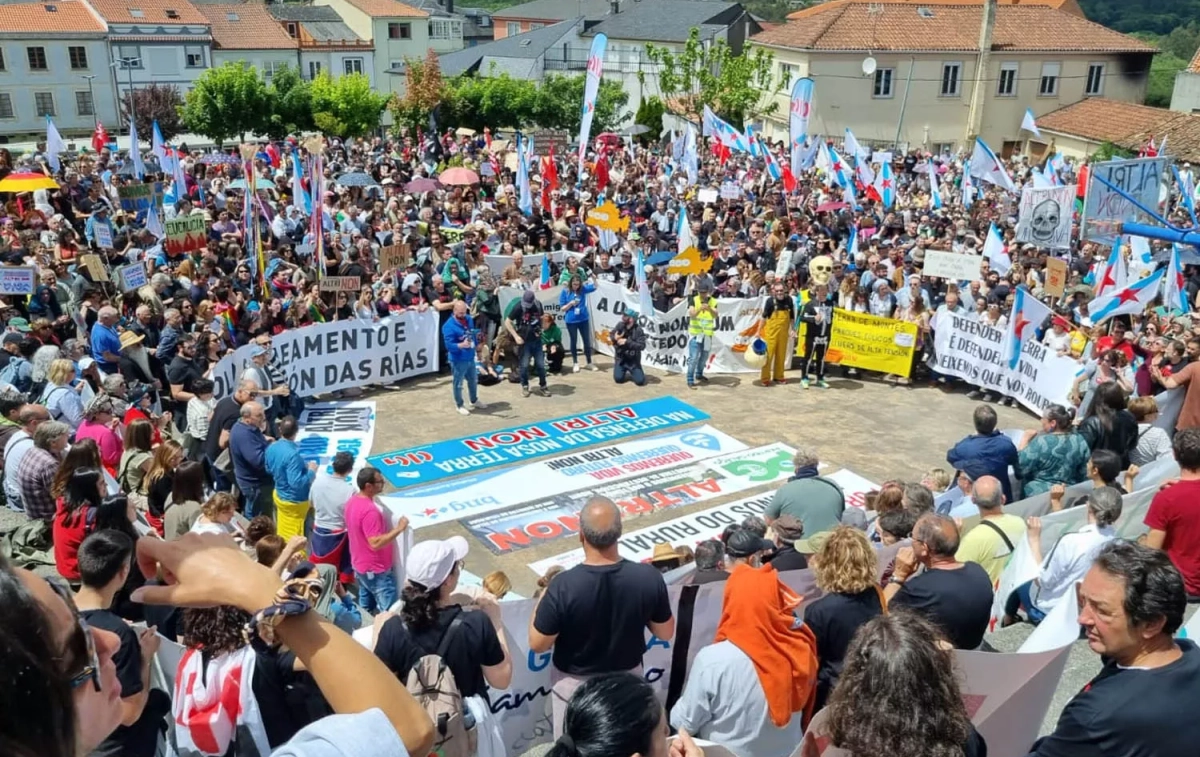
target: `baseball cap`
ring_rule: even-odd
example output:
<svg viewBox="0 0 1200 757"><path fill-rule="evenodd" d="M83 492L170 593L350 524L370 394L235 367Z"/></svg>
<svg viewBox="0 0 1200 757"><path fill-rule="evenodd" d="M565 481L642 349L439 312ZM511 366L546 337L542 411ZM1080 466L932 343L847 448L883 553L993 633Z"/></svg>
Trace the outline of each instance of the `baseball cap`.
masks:
<svg viewBox="0 0 1200 757"><path fill-rule="evenodd" d="M784 514L771 523L771 528L779 537L781 541L788 543L793 543L802 537L804 531L803 524L799 518L789 514Z"/></svg>
<svg viewBox="0 0 1200 757"><path fill-rule="evenodd" d="M22 334L13 332L4 334L2 345L19 345L26 339Z"/></svg>
<svg viewBox="0 0 1200 757"><path fill-rule="evenodd" d="M251 348L250 353L251 358L256 357L263 355L267 353L267 349L259 345L256 345Z"/></svg>
<svg viewBox="0 0 1200 757"><path fill-rule="evenodd" d="M774 545L746 529L739 529L729 536L726 546L726 554L736 558L746 558L760 552L773 550Z"/></svg>
<svg viewBox="0 0 1200 757"><path fill-rule="evenodd" d="M7 324L9 328L22 332L30 332L31 330L28 319L21 317L14 317L9 320Z"/></svg>
<svg viewBox="0 0 1200 757"><path fill-rule="evenodd" d="M465 538L458 536L453 536L445 540L428 540L417 543L410 552L405 565L407 581L428 589L439 587L446 581L458 561L464 559L468 551L468 544Z"/></svg>

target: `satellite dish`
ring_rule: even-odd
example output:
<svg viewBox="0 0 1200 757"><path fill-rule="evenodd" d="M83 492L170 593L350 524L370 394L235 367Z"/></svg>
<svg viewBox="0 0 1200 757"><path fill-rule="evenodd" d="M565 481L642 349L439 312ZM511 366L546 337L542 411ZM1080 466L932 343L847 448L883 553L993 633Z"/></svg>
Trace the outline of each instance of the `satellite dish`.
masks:
<svg viewBox="0 0 1200 757"><path fill-rule="evenodd" d="M873 57L869 56L862 61L862 70L864 75L867 76L873 75L877 69L877 60Z"/></svg>

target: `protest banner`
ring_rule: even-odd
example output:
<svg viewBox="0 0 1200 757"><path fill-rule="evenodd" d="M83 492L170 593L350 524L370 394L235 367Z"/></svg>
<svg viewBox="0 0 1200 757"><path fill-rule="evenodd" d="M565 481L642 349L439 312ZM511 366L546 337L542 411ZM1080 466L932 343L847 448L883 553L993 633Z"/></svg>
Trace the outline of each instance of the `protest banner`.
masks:
<svg viewBox="0 0 1200 757"><path fill-rule="evenodd" d="M207 242L206 223L204 215L196 213L164 220L164 230L166 234L166 238L163 243L163 248L168 254L173 256L198 250L205 249Z"/></svg>
<svg viewBox="0 0 1200 757"><path fill-rule="evenodd" d="M149 210L153 208L161 207L163 200L163 187L161 182L131 184L118 187L118 193L120 208L129 213L137 213Z"/></svg>
<svg viewBox="0 0 1200 757"><path fill-rule="evenodd" d="M375 401L349 401L316 403L307 405L298 418L299 430L294 440L305 463L316 462L319 468L331 473L333 457L339 452L347 452L354 456L355 462L350 474L351 478L366 465L367 454L372 448L376 418Z"/></svg>
<svg viewBox="0 0 1200 757"><path fill-rule="evenodd" d="M425 484L460 475L549 456L553 453L619 440L651 431L660 431L709 419L708 414L673 397L668 396L476 435L456 438L373 456L370 461L397 488Z"/></svg>
<svg viewBox="0 0 1200 757"><path fill-rule="evenodd" d="M1081 235L1086 240L1112 244L1116 239L1119 224L1134 221L1146 222L1152 219L1121 193L1099 181L1101 177L1152 211L1159 209L1161 184L1166 165L1166 157L1154 157L1110 161L1091 165L1081 224Z"/></svg>
<svg viewBox="0 0 1200 757"><path fill-rule="evenodd" d="M930 249L925 251L925 259L922 275L928 277L939 277L956 281L974 281L980 279L981 266L983 258L981 255L971 255Z"/></svg>
<svg viewBox="0 0 1200 757"><path fill-rule="evenodd" d="M553 316L558 327L565 332L566 328L564 317L560 303L560 293L564 287L557 285L544 289L534 289L535 297L542 307L544 313ZM513 301L521 298L525 289L518 287L502 286L497 289L496 295L500 306L501 317L505 314Z"/></svg>
<svg viewBox="0 0 1200 757"><path fill-rule="evenodd" d="M741 195L741 189L739 185L731 182L726 182L720 185L719 191L721 199L734 200L740 199Z"/></svg>
<svg viewBox="0 0 1200 757"><path fill-rule="evenodd" d="M728 454L732 460L747 446L707 425L697 429L629 440L584 452L556 457L520 466L484 472L431 485L407 489L380 498L393 515L408 517L412 528L416 529L458 519L486 514L524 503L535 497L552 497L593 487L607 491L625 491L616 484L631 478L653 476L661 472L683 468L698 472L700 461Z"/></svg>
<svg viewBox="0 0 1200 757"><path fill-rule="evenodd" d="M524 254L521 271L522 277L529 281L536 282L540 281L540 276L542 261L546 253ZM484 256L484 260L493 276L500 280L506 270L513 262L513 256L507 255L490 254ZM563 258L562 251L550 252L552 262L561 263Z"/></svg>
<svg viewBox="0 0 1200 757"><path fill-rule="evenodd" d="M1028 185L1023 189L1018 212L1017 241L1049 249L1066 249L1070 247L1076 185L1037 188Z"/></svg>
<svg viewBox="0 0 1200 757"><path fill-rule="evenodd" d="M318 324L298 329L288 329L275 336L273 343L274 361L287 378L290 389L301 397L376 384L388 384L437 370L438 314L431 310L422 313L409 310L377 322L354 320ZM219 398L231 393L236 379L249 361L252 345L246 345L219 362L214 370L215 396Z"/></svg>
<svg viewBox="0 0 1200 757"><path fill-rule="evenodd" d="M112 229L106 223L96 223L93 227L94 241L97 247L104 249L113 249Z"/></svg>
<svg viewBox="0 0 1200 757"><path fill-rule="evenodd" d="M839 309L835 308L826 359L829 363L907 377L912 367L912 357L916 342L918 326L913 323ZM797 345L798 355L803 355L804 345L801 340Z"/></svg>
<svg viewBox="0 0 1200 757"><path fill-rule="evenodd" d="M744 354L760 328L762 303L760 298L748 299L718 299L716 331L712 340L712 349L705 367L706 373L758 372L745 363ZM642 355L643 366L657 368L677 373L686 371L688 355L688 302L682 301L666 312L639 313L639 322L646 335L646 348ZM639 310L639 295L611 282L599 281L596 292L589 298L589 312L596 350L611 357L614 353L610 335L628 308Z"/></svg>
<svg viewBox="0 0 1200 757"><path fill-rule="evenodd" d="M406 267L409 259L409 251L406 245L400 244L395 244L386 246L380 248L379 255L379 271L386 272Z"/></svg>
<svg viewBox="0 0 1200 757"><path fill-rule="evenodd" d="M128 265L118 268L118 276L122 286L122 290L126 292L135 290L147 284L148 278L145 263L142 260Z"/></svg>
<svg viewBox="0 0 1200 757"><path fill-rule="evenodd" d="M716 203L719 197L718 190L710 188L699 189L697 193L697 200L702 203Z"/></svg>
<svg viewBox="0 0 1200 757"><path fill-rule="evenodd" d="M693 547L701 541L717 537L727 526L739 523L747 516L761 516L774 499L775 491L770 491L714 507L623 535L617 544L620 556L633 561L646 561L652 556L655 545L663 543ZM850 506L852 498L862 503L865 494L878 488L868 480L849 470L843 469L824 477L838 484ZM553 564L569 568L583 561L584 554L580 547L565 553L531 563L528 567L540 576Z"/></svg>
<svg viewBox="0 0 1200 757"><path fill-rule="evenodd" d="M1060 258L1049 257L1046 262L1045 282L1043 288L1045 295L1057 298L1064 294L1067 280L1068 268L1066 261Z"/></svg>
<svg viewBox="0 0 1200 757"><path fill-rule="evenodd" d="M489 514L470 517L463 520L463 526L496 554L504 554L536 546L555 539L576 535L579 531L579 513L590 498L603 495L615 502L620 509L624 524L633 518L708 501L745 491L760 485L782 482L792 475L795 450L780 443L710 459L704 462L633 478L623 482L601 484L566 494L542 497L531 502Z"/></svg>
<svg viewBox="0 0 1200 757"><path fill-rule="evenodd" d="M15 266L0 266L0 295L29 295L34 293L38 280L38 271L36 267L16 267Z"/></svg>
<svg viewBox="0 0 1200 757"><path fill-rule="evenodd" d="M323 292L345 292L357 294L361 284L361 278L354 276L325 276L320 279L319 289Z"/></svg>
<svg viewBox="0 0 1200 757"><path fill-rule="evenodd" d="M936 372L960 378L983 389L997 392L1002 396L1010 396L1039 415L1051 404L1069 406L1068 395L1080 368L1074 360L1053 353L1035 340L1025 341L1017 367L1012 370L1003 358L1004 331L967 317L944 313L939 319L935 332Z"/></svg>
<svg viewBox="0 0 1200 757"><path fill-rule="evenodd" d="M79 264L85 267L89 273L93 282L109 282L110 279L107 268L100 255L88 253L79 256Z"/></svg>
<svg viewBox="0 0 1200 757"><path fill-rule="evenodd" d="M558 156L568 155L568 146L571 140L571 135L567 131L559 129L542 128L529 132L528 136L541 154L548 154L551 147Z"/></svg>

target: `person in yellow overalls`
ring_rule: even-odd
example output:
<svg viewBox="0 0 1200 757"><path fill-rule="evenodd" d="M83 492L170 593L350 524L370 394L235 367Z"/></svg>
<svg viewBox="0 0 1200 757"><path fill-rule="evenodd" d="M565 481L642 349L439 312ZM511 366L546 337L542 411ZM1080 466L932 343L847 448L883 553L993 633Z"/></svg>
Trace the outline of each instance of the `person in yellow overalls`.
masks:
<svg viewBox="0 0 1200 757"><path fill-rule="evenodd" d="M760 385L770 386L772 381L785 384L784 371L789 361L788 344L795 316L795 303L787 294L782 282L777 281L772 286L772 295L764 305L762 314L763 322L761 337L767 344L767 360L762 367L760 377Z"/></svg>

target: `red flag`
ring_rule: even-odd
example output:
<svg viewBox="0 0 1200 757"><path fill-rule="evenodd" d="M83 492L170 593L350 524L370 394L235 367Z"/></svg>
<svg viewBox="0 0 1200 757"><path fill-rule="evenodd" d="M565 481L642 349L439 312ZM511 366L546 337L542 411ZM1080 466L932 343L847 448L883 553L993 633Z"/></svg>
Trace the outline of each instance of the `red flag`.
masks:
<svg viewBox="0 0 1200 757"><path fill-rule="evenodd" d="M785 188L788 193L794 192L797 186L797 182L788 165L784 164L782 171L782 180Z"/></svg>
<svg viewBox="0 0 1200 757"><path fill-rule="evenodd" d="M877 190L874 185L871 185L866 188L865 193L868 198L878 203L882 203L883 202L882 198Z"/></svg>
<svg viewBox="0 0 1200 757"><path fill-rule="evenodd" d="M600 156L596 160L594 169L598 191L603 191L609 182L609 172L607 156L607 151L602 148Z"/></svg>
<svg viewBox="0 0 1200 757"><path fill-rule="evenodd" d="M1139 153L1139 157L1158 157L1158 150L1153 136L1151 136L1148 142Z"/></svg>
<svg viewBox="0 0 1200 757"><path fill-rule="evenodd" d="M95 151L99 152L109 143L110 139L108 134L101 123L97 122L91 141L92 146Z"/></svg>
<svg viewBox="0 0 1200 757"><path fill-rule="evenodd" d="M559 183L557 169L554 154L554 148L551 144L548 157L542 158L541 176L542 174L542 207L547 213L551 212L551 193L558 188Z"/></svg>

